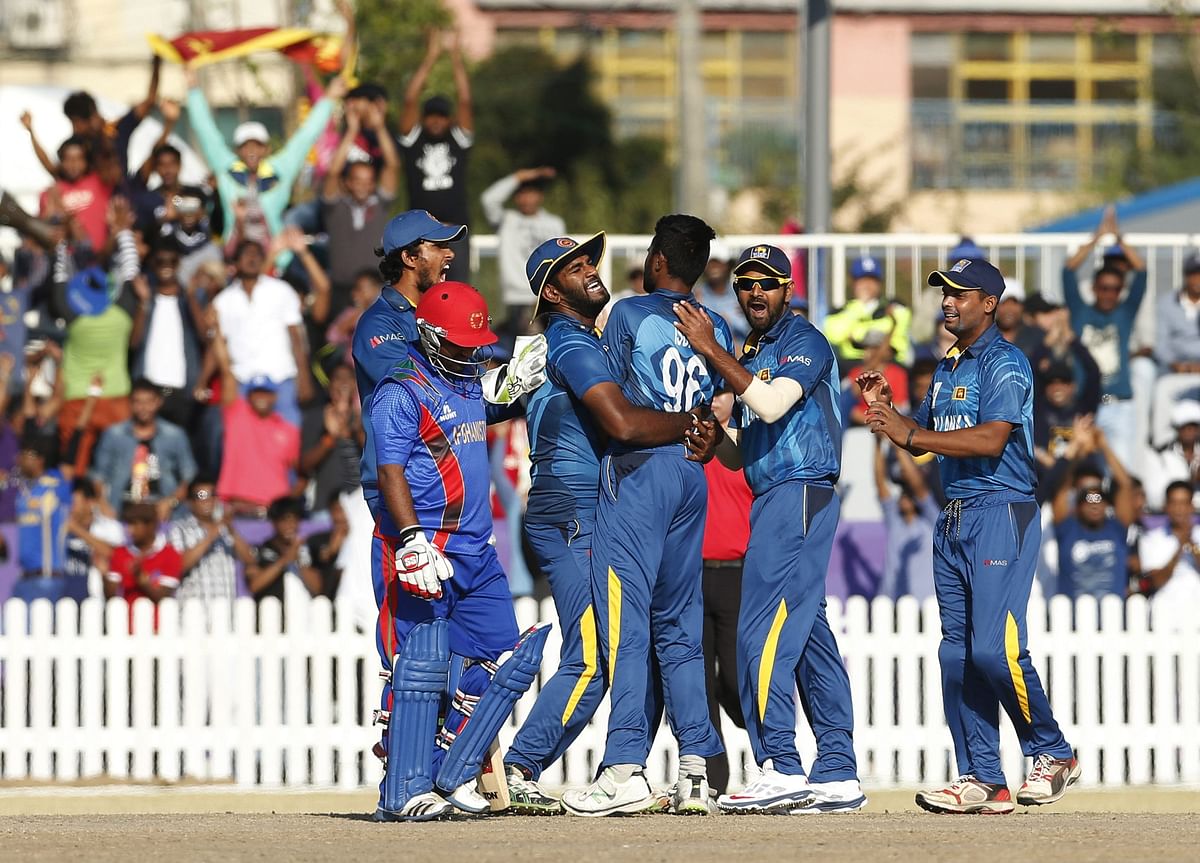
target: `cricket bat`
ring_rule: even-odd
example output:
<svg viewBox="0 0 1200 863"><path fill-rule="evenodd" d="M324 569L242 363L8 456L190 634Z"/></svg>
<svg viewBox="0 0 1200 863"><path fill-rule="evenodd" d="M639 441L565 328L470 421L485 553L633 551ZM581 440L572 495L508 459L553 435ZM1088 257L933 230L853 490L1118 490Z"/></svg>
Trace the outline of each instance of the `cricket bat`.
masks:
<svg viewBox="0 0 1200 863"><path fill-rule="evenodd" d="M492 812L499 812L508 808L510 804L507 781L500 742L498 738L492 742L487 751L478 780L478 788L483 797L487 800Z"/></svg>

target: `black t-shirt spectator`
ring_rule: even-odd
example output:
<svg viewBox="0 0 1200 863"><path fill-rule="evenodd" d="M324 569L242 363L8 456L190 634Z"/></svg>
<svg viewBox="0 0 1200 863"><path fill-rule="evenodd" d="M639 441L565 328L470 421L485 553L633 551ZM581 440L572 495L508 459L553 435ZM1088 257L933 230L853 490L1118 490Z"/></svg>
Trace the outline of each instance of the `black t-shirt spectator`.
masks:
<svg viewBox="0 0 1200 863"><path fill-rule="evenodd" d="M469 221L469 209L466 185L468 152L473 143L473 134L455 125L444 139L436 140L430 137L418 122L410 132L399 139L402 152L409 195L409 207L413 209L425 209L439 220L455 224L467 225Z"/></svg>
<svg viewBox="0 0 1200 863"><path fill-rule="evenodd" d="M321 583L320 595L333 600L336 596L341 576L341 571L337 564L338 552L331 547L332 532L327 531L311 535L306 541L307 551L313 566L320 575Z"/></svg>
<svg viewBox="0 0 1200 863"><path fill-rule="evenodd" d="M276 579L252 595L257 603L268 597L274 597L283 603L285 590L284 585L289 573L300 579L300 568L313 565L309 555L309 547L301 542L296 561L285 568ZM273 536L257 549L257 561L260 568L274 565L283 555L286 550L287 541L278 536Z"/></svg>

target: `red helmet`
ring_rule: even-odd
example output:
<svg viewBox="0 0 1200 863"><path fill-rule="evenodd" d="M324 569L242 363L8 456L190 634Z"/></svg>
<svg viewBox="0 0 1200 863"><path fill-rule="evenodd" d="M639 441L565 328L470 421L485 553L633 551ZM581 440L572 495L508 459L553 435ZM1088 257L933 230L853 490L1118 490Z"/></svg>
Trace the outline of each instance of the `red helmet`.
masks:
<svg viewBox="0 0 1200 863"><path fill-rule="evenodd" d="M459 282L447 281L434 285L422 295L415 309L418 326L432 330L441 339L464 348L479 348L496 343L499 339L490 329L491 320L486 301L478 291L469 285Z"/></svg>

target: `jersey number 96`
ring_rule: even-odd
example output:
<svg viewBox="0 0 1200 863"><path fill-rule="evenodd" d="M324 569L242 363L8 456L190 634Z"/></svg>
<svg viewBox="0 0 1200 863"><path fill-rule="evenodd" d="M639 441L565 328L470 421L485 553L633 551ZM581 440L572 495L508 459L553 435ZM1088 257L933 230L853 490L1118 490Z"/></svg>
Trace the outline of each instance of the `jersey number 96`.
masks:
<svg viewBox="0 0 1200 863"><path fill-rule="evenodd" d="M707 369L700 356L692 355L685 361L676 347L671 347L663 355L661 365L663 387L667 398L663 403L664 410L678 412L692 408L707 376Z"/></svg>

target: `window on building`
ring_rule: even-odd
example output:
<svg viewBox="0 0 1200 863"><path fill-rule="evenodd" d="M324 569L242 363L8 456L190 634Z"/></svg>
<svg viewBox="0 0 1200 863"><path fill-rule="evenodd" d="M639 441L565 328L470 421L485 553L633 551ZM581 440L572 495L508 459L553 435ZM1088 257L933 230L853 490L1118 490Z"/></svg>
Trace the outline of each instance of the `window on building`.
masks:
<svg viewBox="0 0 1200 863"><path fill-rule="evenodd" d="M1156 87L1165 86L1166 69L1156 77L1153 58L1164 36L1105 32L1005 33L914 33L911 40L912 74L913 183L916 188L960 187L1074 189L1086 185L1122 143L1151 141L1156 122L1152 109Z"/></svg>

